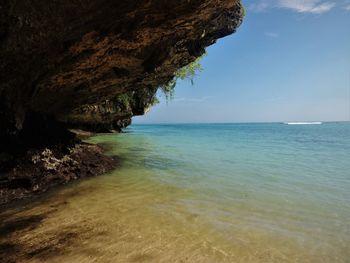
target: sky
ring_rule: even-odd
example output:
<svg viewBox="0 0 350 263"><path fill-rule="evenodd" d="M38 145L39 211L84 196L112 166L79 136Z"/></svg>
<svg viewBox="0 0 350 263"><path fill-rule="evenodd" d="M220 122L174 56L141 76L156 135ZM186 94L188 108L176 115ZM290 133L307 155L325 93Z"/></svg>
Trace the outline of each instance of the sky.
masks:
<svg viewBox="0 0 350 263"><path fill-rule="evenodd" d="M350 0L247 0L243 2L247 12L243 23L236 33L220 40L215 44L207 48L207 55L200 61L204 70L195 77L193 86L189 80L177 82L174 99L167 102L163 94L159 93L160 103L152 108L146 115L133 118L133 123L207 123L252 122L309 121L350 121Z"/></svg>

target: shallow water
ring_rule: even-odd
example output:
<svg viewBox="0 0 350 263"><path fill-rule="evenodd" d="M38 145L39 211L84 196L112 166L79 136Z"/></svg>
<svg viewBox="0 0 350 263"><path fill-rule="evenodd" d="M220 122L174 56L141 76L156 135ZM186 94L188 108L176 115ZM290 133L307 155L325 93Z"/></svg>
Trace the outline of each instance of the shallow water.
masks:
<svg viewBox="0 0 350 263"><path fill-rule="evenodd" d="M110 134L93 137L90 141L108 146L108 154L119 156L122 165L113 173L72 184L54 191L31 204L24 203L1 214L2 219L12 223L24 223L15 229L19 234L15 244L9 243L4 248L30 262L256 262L350 262L350 123L328 123L321 125L246 124L184 125L133 125L123 134Z"/></svg>

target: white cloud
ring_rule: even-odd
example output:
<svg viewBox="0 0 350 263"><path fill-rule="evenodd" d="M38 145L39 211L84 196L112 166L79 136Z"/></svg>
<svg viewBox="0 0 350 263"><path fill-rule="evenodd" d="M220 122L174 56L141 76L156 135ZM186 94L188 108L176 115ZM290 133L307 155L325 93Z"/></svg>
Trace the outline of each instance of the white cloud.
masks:
<svg viewBox="0 0 350 263"><path fill-rule="evenodd" d="M212 98L211 96L204 96L206 97L196 98L176 98L172 101L177 102L203 102L208 100Z"/></svg>
<svg viewBox="0 0 350 263"><path fill-rule="evenodd" d="M279 6L283 8L288 8L296 11L300 13L310 13L319 14L324 13L329 11L335 6L335 2L322 2L318 0L279 0Z"/></svg>
<svg viewBox="0 0 350 263"><path fill-rule="evenodd" d="M279 36L279 34L274 32L265 32L265 34L264 32L265 36L273 38L278 38Z"/></svg>
<svg viewBox="0 0 350 263"><path fill-rule="evenodd" d="M259 1L249 6L249 9L253 11L260 12L272 8L280 8L289 9L295 11L299 13L304 13L321 14L329 11L334 8L336 4L334 1L314 0L259 0Z"/></svg>
<svg viewBox="0 0 350 263"><path fill-rule="evenodd" d="M346 9L344 10L350 11L350 4L349 4L343 8Z"/></svg>
<svg viewBox="0 0 350 263"><path fill-rule="evenodd" d="M251 4L248 8L253 11L260 12L265 10L269 8L270 6L269 1L261 0L263 1L260 1L256 3Z"/></svg>

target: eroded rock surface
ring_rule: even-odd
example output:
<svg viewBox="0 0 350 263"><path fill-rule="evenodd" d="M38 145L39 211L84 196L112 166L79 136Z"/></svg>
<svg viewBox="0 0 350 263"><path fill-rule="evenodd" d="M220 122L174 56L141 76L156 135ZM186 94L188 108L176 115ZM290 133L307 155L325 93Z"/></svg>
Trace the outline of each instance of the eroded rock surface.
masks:
<svg viewBox="0 0 350 263"><path fill-rule="evenodd" d="M158 87L164 85L173 79L176 71L192 62L204 53L206 47L214 43L217 39L233 33L242 22L243 8L239 0L129 0L125 1L107 0L23 0L19 1L1 0L0 6L0 189L4 194L11 190L22 189L19 195L29 192L45 190L55 176L59 175L57 181L63 182L83 176L89 171L84 164L84 159L92 160L95 152L96 163L102 163L99 167L88 166L92 173L97 174L104 172L103 165L110 167L109 162L101 159L102 153L84 146L89 156L84 156L81 144L75 145L78 141L68 128L75 128L100 132L120 129L130 124L132 115L141 115L153 104ZM73 152L65 153L66 149Z"/></svg>
<svg viewBox="0 0 350 263"><path fill-rule="evenodd" d="M158 87L172 79L175 71L193 61L204 52L204 48L214 43L217 39L233 33L242 21L243 10L239 0L130 0L126 1L104 0L72 0L68 1L24 0L18 1L2 0L0 4L0 111L1 135L17 134L22 128L28 112L50 115L63 122L89 126L100 123L104 126L113 123L117 126L126 124L122 120L129 119L133 115L142 114L151 102ZM126 94L133 101L128 105L118 106L117 95Z"/></svg>
<svg viewBox="0 0 350 263"><path fill-rule="evenodd" d="M50 148L34 149L29 150L23 155L17 158L12 169L0 177L0 205L10 201L26 197L46 191L53 186L60 184L64 184L78 179L103 174L110 171L117 166L118 161L104 155L101 147L96 145L92 145L80 143L70 146L51 146Z"/></svg>

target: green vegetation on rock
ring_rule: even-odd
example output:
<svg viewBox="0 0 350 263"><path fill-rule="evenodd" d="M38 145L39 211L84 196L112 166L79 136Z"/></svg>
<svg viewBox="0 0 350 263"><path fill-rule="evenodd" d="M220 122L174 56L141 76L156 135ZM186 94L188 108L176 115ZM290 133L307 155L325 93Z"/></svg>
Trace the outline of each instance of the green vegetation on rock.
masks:
<svg viewBox="0 0 350 263"><path fill-rule="evenodd" d="M206 54L205 52L205 54L197 58L197 59L186 66L182 68L175 72L175 75L173 79L165 85L161 86L160 88L165 95L167 100L172 99L173 97L176 84L179 79L181 80L190 79L192 86L194 82L194 78L199 71L200 73L203 69L200 63L200 61Z"/></svg>
<svg viewBox="0 0 350 263"><path fill-rule="evenodd" d="M118 101L126 108L130 106L130 101L132 98L126 93L125 93L118 95L116 98L117 102Z"/></svg>

